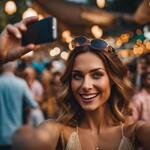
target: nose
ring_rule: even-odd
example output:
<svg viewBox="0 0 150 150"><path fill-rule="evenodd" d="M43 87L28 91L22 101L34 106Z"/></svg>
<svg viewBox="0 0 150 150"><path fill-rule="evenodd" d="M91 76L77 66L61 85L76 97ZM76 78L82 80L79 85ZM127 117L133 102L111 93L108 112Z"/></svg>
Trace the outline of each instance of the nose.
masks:
<svg viewBox="0 0 150 150"><path fill-rule="evenodd" d="M85 77L82 83L82 90L85 91L90 91L91 90L93 86L93 82L92 81L89 77Z"/></svg>

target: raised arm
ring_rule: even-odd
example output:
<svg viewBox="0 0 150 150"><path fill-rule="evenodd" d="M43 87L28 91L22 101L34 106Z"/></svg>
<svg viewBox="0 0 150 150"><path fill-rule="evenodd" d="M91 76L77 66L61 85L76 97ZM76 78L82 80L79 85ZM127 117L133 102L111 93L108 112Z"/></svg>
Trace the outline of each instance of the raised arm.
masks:
<svg viewBox="0 0 150 150"><path fill-rule="evenodd" d="M22 35L21 33L27 30L27 24L33 22L38 21L38 18L36 17L30 17L25 19L20 22L13 25L10 24L6 26L4 30L2 32L0 36L0 64L2 64L6 62L11 61L17 58L18 58L23 55L32 50L35 50L37 48L36 45L32 44L30 44L26 46L22 46L21 43Z"/></svg>
<svg viewBox="0 0 150 150"><path fill-rule="evenodd" d="M40 150L56 150L57 145L58 147L59 138L61 137L61 133L62 127L61 125L55 122L51 121L48 121L42 124L36 129L36 133L35 133L38 140L42 142L40 143L44 143L42 144L46 146L42 149Z"/></svg>
<svg viewBox="0 0 150 150"><path fill-rule="evenodd" d="M89 7L81 5L76 5L69 3L66 2L62 0L54 0L56 1L50 0L33 0L36 2L42 7L49 13L56 17L61 21L68 24L73 25L79 25L83 26L87 25L91 25L94 23L99 24L106 27L112 25L114 22L116 18L117 17L112 14L113 13L109 13L101 9L99 9L95 7Z"/></svg>
<svg viewBox="0 0 150 150"><path fill-rule="evenodd" d="M56 17L61 21L68 24L73 25L80 25L85 26L89 25L90 26L94 24L100 25L102 27L111 27L115 22L121 18L125 21L130 22L135 22L139 24L144 24L149 22L150 20L150 7L149 0L143 0L139 6L138 7L134 14L130 15L131 14L126 14L110 12L104 10L99 8L86 6L82 5L77 5L69 3L68 3L62 0L54 0L56 1L50 0L33 0L38 3L40 7L42 7L49 13Z"/></svg>
<svg viewBox="0 0 150 150"><path fill-rule="evenodd" d="M141 24L145 24L149 22L150 22L150 1L148 0L143 0L143 1L139 6L136 11L134 15L134 19L137 23Z"/></svg>
<svg viewBox="0 0 150 150"><path fill-rule="evenodd" d="M12 138L13 144L13 150L56 150L57 145L60 135L61 128L59 124L49 121L51 122L46 122L39 126L40 127L34 128L33 128L29 126L25 126L17 130L14 134Z"/></svg>

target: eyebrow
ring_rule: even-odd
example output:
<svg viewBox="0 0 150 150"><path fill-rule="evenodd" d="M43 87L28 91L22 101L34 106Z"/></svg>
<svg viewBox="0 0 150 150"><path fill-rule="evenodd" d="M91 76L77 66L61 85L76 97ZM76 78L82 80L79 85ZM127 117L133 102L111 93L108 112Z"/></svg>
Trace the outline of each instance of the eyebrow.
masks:
<svg viewBox="0 0 150 150"><path fill-rule="evenodd" d="M105 72L105 69L103 68L97 68L90 70L91 73L99 70L104 70ZM71 73L76 72L80 72L80 70L76 69L75 69L71 71L73 72Z"/></svg>

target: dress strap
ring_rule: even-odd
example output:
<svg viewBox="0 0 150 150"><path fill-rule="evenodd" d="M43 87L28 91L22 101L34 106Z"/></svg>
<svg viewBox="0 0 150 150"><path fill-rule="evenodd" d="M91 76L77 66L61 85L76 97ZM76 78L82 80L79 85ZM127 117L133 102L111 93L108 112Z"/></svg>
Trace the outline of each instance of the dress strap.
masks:
<svg viewBox="0 0 150 150"><path fill-rule="evenodd" d="M123 138L124 136L124 125L121 121L121 134Z"/></svg>
<svg viewBox="0 0 150 150"><path fill-rule="evenodd" d="M79 128L77 124L76 129L77 135L79 132Z"/></svg>
<svg viewBox="0 0 150 150"><path fill-rule="evenodd" d="M65 150L65 145L63 132L61 132L61 141L63 150Z"/></svg>

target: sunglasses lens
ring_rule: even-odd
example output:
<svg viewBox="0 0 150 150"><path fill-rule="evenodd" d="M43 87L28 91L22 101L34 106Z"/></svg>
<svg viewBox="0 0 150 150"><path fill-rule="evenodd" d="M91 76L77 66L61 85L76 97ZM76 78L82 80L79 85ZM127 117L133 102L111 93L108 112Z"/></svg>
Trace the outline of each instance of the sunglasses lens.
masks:
<svg viewBox="0 0 150 150"><path fill-rule="evenodd" d="M76 37L73 41L74 45L76 46L80 46L87 42L87 39L83 36L79 37Z"/></svg>
<svg viewBox="0 0 150 150"><path fill-rule="evenodd" d="M95 39L91 41L91 45L93 48L100 49L105 49L108 45L106 42L100 39Z"/></svg>
<svg viewBox="0 0 150 150"><path fill-rule="evenodd" d="M89 45L91 48L100 50L104 50L108 52L112 52L112 48L109 47L108 43L101 39L95 39L91 41L85 37L83 36L79 36L81 37L76 37L71 43L72 47L74 48L80 46Z"/></svg>

